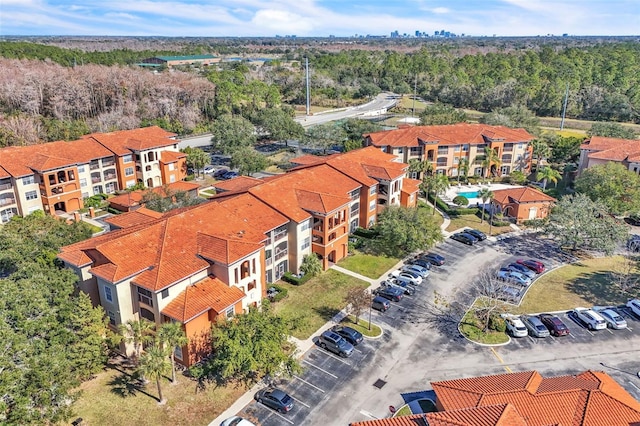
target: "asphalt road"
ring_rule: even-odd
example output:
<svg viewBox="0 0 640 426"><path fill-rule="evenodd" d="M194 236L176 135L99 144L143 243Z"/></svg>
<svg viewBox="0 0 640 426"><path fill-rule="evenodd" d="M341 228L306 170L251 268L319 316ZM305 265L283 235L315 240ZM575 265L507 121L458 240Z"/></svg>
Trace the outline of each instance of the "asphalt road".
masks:
<svg viewBox="0 0 640 426"><path fill-rule="evenodd" d="M560 315L571 330L570 337L536 339L528 337L513 340L508 345L492 349L472 344L458 334L455 324L444 321L438 324L429 321L427 313L436 292L467 304L475 297L469 289L470 278L487 265L496 267L512 260L517 256L536 255L552 268L562 263L555 251L544 247L542 242L531 235L494 243L486 241L470 247L448 239L434 250L447 258L445 266L432 268L431 274L413 296L406 296L385 313L373 312L373 321L383 327L384 333L381 339L366 340L350 358L342 359L316 347L307 352L302 361L305 371L298 376L277 384L296 399L296 406L291 414L281 415L255 402L248 405L240 414L255 416L264 425L347 425L351 422L390 416L389 406L399 408L412 393L430 389L430 382L465 377L520 371L537 370L544 375L572 374L589 369L606 371L636 398L640 400L640 380L636 374L640 367L636 360L640 344L640 319L624 309L620 310L629 323L629 330L606 330L591 332L565 314Z"/></svg>

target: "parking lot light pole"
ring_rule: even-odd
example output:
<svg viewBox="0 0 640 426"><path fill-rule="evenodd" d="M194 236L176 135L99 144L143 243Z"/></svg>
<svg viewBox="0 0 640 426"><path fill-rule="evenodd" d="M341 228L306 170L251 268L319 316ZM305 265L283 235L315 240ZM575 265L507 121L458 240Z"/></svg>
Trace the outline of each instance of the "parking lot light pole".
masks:
<svg viewBox="0 0 640 426"><path fill-rule="evenodd" d="M368 330L371 330L371 322L372 308L373 294L374 293L370 292L370 296L369 311L369 317L368 326Z"/></svg>

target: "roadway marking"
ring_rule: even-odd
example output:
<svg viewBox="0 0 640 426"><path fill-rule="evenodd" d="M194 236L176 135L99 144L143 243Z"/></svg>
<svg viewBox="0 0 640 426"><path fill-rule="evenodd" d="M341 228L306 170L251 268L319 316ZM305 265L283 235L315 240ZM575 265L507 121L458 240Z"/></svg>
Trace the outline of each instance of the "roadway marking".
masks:
<svg viewBox="0 0 640 426"><path fill-rule="evenodd" d="M325 355L326 355L339 361L349 366L351 366L351 364L345 361L339 357L336 356L330 353L327 350L323 351Z"/></svg>
<svg viewBox="0 0 640 426"><path fill-rule="evenodd" d="M507 372L512 373L512 370L506 365L505 365L504 361L493 347L489 349L491 350L493 354L503 366L503 367Z"/></svg>
<svg viewBox="0 0 640 426"><path fill-rule="evenodd" d="M595 336L588 328L585 328L585 331L591 335L592 337Z"/></svg>
<svg viewBox="0 0 640 426"><path fill-rule="evenodd" d="M303 379L296 375L293 375L293 377L304 383L313 388L323 393L325 393L326 392L322 389Z"/></svg>
<svg viewBox="0 0 640 426"><path fill-rule="evenodd" d="M613 335L614 334L609 328L605 329L611 334Z"/></svg>
<svg viewBox="0 0 640 426"><path fill-rule="evenodd" d="M303 362L319 370L336 379L338 379L338 377L327 371L313 364L306 360L303 360Z"/></svg>
<svg viewBox="0 0 640 426"><path fill-rule="evenodd" d="M275 410L271 410L269 407L264 404L259 402L259 404L267 408L268 408L271 413L276 415L284 420L289 423L293 425L294 425L294 422L288 419L276 411Z"/></svg>
<svg viewBox="0 0 640 426"><path fill-rule="evenodd" d="M370 418L375 419L373 420L377 420L380 419L376 417L370 413L364 410L361 410L360 413L361 414Z"/></svg>
<svg viewBox="0 0 640 426"><path fill-rule="evenodd" d="M362 354L364 352L360 350L359 350L355 348L354 347L354 351Z"/></svg>
<svg viewBox="0 0 640 426"><path fill-rule="evenodd" d="M301 400L294 397L290 395L292 399L293 399L299 403L300 404L308 408L310 408L310 406L303 402Z"/></svg>

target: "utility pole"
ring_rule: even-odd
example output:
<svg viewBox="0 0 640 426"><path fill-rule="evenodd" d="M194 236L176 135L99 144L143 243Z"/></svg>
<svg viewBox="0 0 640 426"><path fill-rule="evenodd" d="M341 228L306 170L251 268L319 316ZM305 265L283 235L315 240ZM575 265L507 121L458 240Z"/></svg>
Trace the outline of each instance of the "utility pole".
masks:
<svg viewBox="0 0 640 426"><path fill-rule="evenodd" d="M306 115L309 116L310 114L310 92L309 73L309 68L308 59L309 58L305 57L306 80Z"/></svg>
<svg viewBox="0 0 640 426"><path fill-rule="evenodd" d="M563 106L561 123L560 130L563 130L565 119L567 105L568 101L569 87L569 83L567 83L566 88L565 96Z"/></svg>

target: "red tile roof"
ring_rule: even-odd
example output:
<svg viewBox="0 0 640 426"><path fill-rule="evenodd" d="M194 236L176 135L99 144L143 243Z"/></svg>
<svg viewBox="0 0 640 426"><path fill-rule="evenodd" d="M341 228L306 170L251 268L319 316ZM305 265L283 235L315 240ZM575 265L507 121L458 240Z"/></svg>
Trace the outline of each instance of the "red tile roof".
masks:
<svg viewBox="0 0 640 426"><path fill-rule="evenodd" d="M503 126L493 126L482 124L458 123L460 124L429 126L422 126L408 127L395 130L376 132L364 135L373 146L380 147L388 146L399 147L417 147L427 143L437 143L441 145L476 144L483 144L493 140L511 143L520 142L528 142L534 137L522 128L514 129Z"/></svg>
<svg viewBox="0 0 640 426"><path fill-rule="evenodd" d="M128 228L145 223L149 223L163 216L158 212L142 207L137 210L116 215L115 215L104 220L106 222L118 228ZM120 196L123 197L127 194ZM132 193L128 195L134 195Z"/></svg>
<svg viewBox="0 0 640 426"><path fill-rule="evenodd" d="M96 133L83 136L83 139L91 139L95 140L119 156L131 154L132 150L139 151L162 147L177 144L178 140L169 139L177 134L168 132L157 126L148 127L107 133Z"/></svg>
<svg viewBox="0 0 640 426"><path fill-rule="evenodd" d="M217 182L213 185L216 190L225 191L245 191L254 186L261 184L263 181L260 179L253 178L248 176L238 176L238 177L225 181Z"/></svg>
<svg viewBox="0 0 640 426"><path fill-rule="evenodd" d="M429 426L526 426L528 425L512 404L501 404L492 406L480 407L450 411L446 411L435 413L429 413L427 416Z"/></svg>
<svg viewBox="0 0 640 426"><path fill-rule="evenodd" d="M408 178L404 178L403 180L402 187L402 191L409 194L413 194L418 192L419 191L419 187L422 182L420 180Z"/></svg>
<svg viewBox="0 0 640 426"><path fill-rule="evenodd" d="M177 162L178 160L182 158L186 158L187 156L186 154L178 151L162 151L160 154L160 162L166 164Z"/></svg>
<svg viewBox="0 0 640 426"><path fill-rule="evenodd" d="M424 419L425 418L423 414L419 414L417 415L412 415L389 418L383 418L374 420L370 420L350 423L350 426L432 426L426 423Z"/></svg>
<svg viewBox="0 0 640 426"><path fill-rule="evenodd" d="M162 310L162 314L166 315L185 324L202 313L212 310L217 314L223 312L228 308L233 306L244 298L245 294L238 287L228 286L218 279L214 277L208 277L203 280L195 284L188 287L177 296Z"/></svg>
<svg viewBox="0 0 640 426"><path fill-rule="evenodd" d="M512 188L497 190L493 191L494 195L493 200L501 204L513 203L536 202L555 202L556 199L536 189L529 187L520 187L518 188Z"/></svg>
<svg viewBox="0 0 640 426"><path fill-rule="evenodd" d="M587 150L591 151L588 155L589 158L600 159L614 161L640 161L640 140L634 139L631 140L627 139L612 138L596 136L592 136L583 143L580 148L583 150Z"/></svg>

